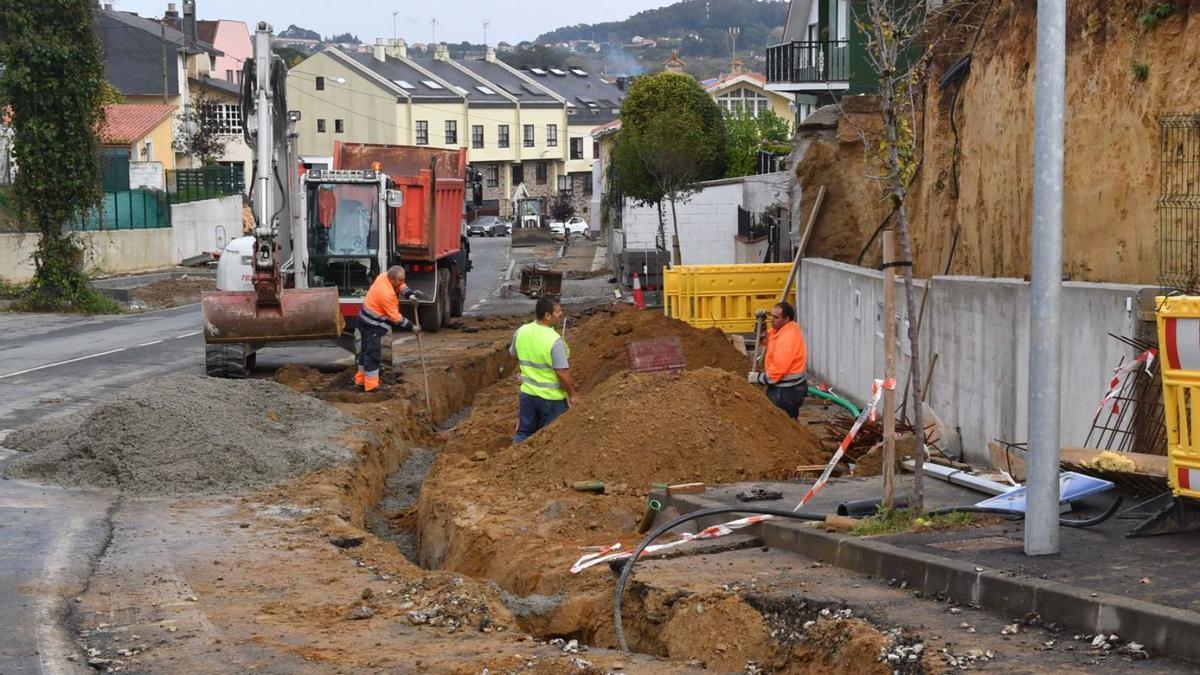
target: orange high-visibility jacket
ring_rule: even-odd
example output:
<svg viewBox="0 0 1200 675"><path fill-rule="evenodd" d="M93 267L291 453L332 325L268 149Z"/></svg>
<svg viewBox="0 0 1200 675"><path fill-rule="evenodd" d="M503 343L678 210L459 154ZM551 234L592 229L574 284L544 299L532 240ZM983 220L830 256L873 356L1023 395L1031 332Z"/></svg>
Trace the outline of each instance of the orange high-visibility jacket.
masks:
<svg viewBox="0 0 1200 675"><path fill-rule="evenodd" d="M376 318L386 321L394 325L402 325L406 322L399 309L399 298L386 273L380 273L369 289L364 301L363 308ZM406 284L401 284L401 294L408 296L409 290Z"/></svg>
<svg viewBox="0 0 1200 675"><path fill-rule="evenodd" d="M765 371L762 378L765 384L784 387L797 385L806 380L806 363L807 359L806 346L802 331L797 322L788 320L777 332L774 328L768 328L768 338L765 359Z"/></svg>

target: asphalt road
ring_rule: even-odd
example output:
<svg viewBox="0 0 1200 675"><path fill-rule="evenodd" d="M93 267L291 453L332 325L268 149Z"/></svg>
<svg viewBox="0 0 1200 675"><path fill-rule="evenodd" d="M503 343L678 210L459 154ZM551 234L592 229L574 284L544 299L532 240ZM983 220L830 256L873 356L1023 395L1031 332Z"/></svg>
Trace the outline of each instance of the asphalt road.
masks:
<svg viewBox="0 0 1200 675"><path fill-rule="evenodd" d="M202 374L204 349L199 303L144 314L96 317L0 313L0 476L12 451L2 448L5 432L43 418L74 413L98 399L118 394L123 388L153 378L183 372ZM92 566L111 536L113 496L82 490L68 490L15 480L0 480L0 675L91 672L80 663L65 659L74 649L66 622L73 597L85 588ZM508 238L472 238L471 247L474 268L468 278L467 314L493 313L491 302L509 265ZM319 367L352 363L352 355L327 341L264 349L259 353L257 371L264 376L285 363L303 363Z"/></svg>

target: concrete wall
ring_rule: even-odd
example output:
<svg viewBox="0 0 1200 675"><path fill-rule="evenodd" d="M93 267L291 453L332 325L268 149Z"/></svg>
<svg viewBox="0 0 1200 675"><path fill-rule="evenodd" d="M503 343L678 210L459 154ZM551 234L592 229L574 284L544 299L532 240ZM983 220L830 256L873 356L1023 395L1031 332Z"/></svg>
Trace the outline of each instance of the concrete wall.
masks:
<svg viewBox="0 0 1200 675"><path fill-rule="evenodd" d="M89 232L76 234L85 252L85 265L90 273L101 275L131 273L165 268L172 266L172 231L166 227L157 229ZM32 279L34 268L30 258L39 243L39 236L35 234L0 234L0 279L13 283L24 283Z"/></svg>
<svg viewBox="0 0 1200 675"><path fill-rule="evenodd" d="M712 181L702 183L702 189L687 200L676 205L681 243L682 264L731 264L739 262L739 247L736 241L739 206L756 213L775 205L787 206L790 176L787 172ZM629 201L624 208L622 226L625 237L625 247L633 249L654 249L659 219L653 206L641 207ZM664 205L668 251L672 248L673 230L669 203Z"/></svg>
<svg viewBox="0 0 1200 675"><path fill-rule="evenodd" d="M242 199L239 195L221 198L173 205L171 217L172 223L172 263L177 264L188 257L221 250L227 242L242 235Z"/></svg>
<svg viewBox="0 0 1200 675"><path fill-rule="evenodd" d="M939 355L927 401L950 428L959 428L965 454L970 461L986 465L988 440L1025 441L1028 416L1028 283L1020 280L967 277L934 277L920 337L926 371L933 354ZM883 273L821 259L804 260L798 298L800 320L808 342L810 372L858 402L868 397L871 379L883 376ZM1131 350L1106 334L1133 335L1137 294L1143 286L1068 282L1064 284L1061 374L1063 386L1061 439L1065 446L1084 444L1098 402L1106 391L1112 368ZM902 390L912 349L908 341L902 282L897 282L899 349L898 379Z"/></svg>

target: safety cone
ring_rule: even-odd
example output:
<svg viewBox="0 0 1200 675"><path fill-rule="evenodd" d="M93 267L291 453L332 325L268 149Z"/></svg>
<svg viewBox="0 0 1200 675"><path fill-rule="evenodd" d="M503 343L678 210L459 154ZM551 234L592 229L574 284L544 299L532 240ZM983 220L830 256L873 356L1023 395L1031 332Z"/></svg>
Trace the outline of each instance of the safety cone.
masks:
<svg viewBox="0 0 1200 675"><path fill-rule="evenodd" d="M632 289L635 306L639 309L645 310L646 306L638 273L634 271L633 276L633 285Z"/></svg>

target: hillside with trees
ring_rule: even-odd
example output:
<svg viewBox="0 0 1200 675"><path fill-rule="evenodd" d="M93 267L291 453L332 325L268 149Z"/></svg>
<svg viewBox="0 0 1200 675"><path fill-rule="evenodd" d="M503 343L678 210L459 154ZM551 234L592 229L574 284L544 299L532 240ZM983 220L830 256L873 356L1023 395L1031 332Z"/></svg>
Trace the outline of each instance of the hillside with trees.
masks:
<svg viewBox="0 0 1200 675"><path fill-rule="evenodd" d="M536 42L550 44L575 40L628 44L636 36L650 39L671 38L678 40L678 53L684 57L728 57L730 53L728 27L739 28L738 47L761 54L764 49L782 34L788 7L788 2L769 0L684 0L666 7L641 11L624 20L562 27L538 36Z"/></svg>

